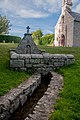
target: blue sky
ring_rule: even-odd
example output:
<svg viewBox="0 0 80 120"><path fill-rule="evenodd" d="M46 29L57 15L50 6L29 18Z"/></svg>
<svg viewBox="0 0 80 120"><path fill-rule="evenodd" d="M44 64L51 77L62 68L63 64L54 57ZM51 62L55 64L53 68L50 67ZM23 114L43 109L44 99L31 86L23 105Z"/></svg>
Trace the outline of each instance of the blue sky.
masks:
<svg viewBox="0 0 80 120"><path fill-rule="evenodd" d="M23 37L23 36L26 31L26 26L30 26L31 29L30 32L35 31L38 29L41 29L42 30L44 34L50 33L54 33L54 28L59 17L61 12L61 0L0 0L0 13L2 16L6 15L12 25L11 29L9 33L12 35L15 35ZM73 11L78 12L80 13L80 0L72 0L73 2Z"/></svg>

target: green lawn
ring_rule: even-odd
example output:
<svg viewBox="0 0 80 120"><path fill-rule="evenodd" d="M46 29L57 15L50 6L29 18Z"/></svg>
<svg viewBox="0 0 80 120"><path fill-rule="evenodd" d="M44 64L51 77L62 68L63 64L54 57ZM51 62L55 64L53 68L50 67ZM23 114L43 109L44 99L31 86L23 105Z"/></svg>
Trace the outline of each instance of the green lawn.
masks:
<svg viewBox="0 0 80 120"><path fill-rule="evenodd" d="M60 99L57 100L57 104L55 106L55 112L53 112L50 118L50 120L80 120L80 48L72 48L74 47L70 48L60 47L55 48L47 47L43 48L45 47L43 46L39 48L43 49L42 48L46 50L47 52L54 53L61 53L72 54L74 55L76 60L74 65L70 65L70 66L64 68L60 68L57 72L63 75L64 79L64 87L62 91L60 91Z"/></svg>
<svg viewBox="0 0 80 120"><path fill-rule="evenodd" d="M16 47L18 45L16 44L1 44L0 42L0 96L5 94L7 92L12 88L16 87L17 86L23 81L28 78L31 74L26 72L20 72L14 71L9 69L9 51L12 47L12 49Z"/></svg>

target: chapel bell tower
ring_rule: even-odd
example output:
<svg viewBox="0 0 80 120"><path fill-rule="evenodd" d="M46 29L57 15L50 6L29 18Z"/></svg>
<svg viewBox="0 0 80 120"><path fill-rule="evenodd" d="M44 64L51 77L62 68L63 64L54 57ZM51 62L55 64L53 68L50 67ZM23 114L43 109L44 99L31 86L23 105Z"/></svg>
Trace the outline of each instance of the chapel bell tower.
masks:
<svg viewBox="0 0 80 120"><path fill-rule="evenodd" d="M72 6L72 0L62 0L62 13L63 15L66 9L68 12L71 12Z"/></svg>

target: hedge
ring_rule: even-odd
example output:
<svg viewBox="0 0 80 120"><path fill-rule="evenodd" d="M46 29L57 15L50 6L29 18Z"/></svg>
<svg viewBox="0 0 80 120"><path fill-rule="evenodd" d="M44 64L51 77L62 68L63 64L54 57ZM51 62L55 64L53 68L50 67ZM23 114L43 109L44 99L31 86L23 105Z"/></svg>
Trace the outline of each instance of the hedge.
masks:
<svg viewBox="0 0 80 120"><path fill-rule="evenodd" d="M15 43L19 43L21 39L20 37L16 36L4 35L0 35L0 43L6 42L4 43L10 43L14 42Z"/></svg>

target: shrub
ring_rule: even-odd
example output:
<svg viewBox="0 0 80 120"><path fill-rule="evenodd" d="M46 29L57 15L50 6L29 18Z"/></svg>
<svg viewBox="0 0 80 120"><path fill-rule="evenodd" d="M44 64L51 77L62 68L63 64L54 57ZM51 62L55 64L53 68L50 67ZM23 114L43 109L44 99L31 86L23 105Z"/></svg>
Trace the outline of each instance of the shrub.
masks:
<svg viewBox="0 0 80 120"><path fill-rule="evenodd" d="M6 43L10 43L14 42L15 43L19 43L21 39L20 37L16 36L4 35L0 35L0 43L5 42Z"/></svg>

